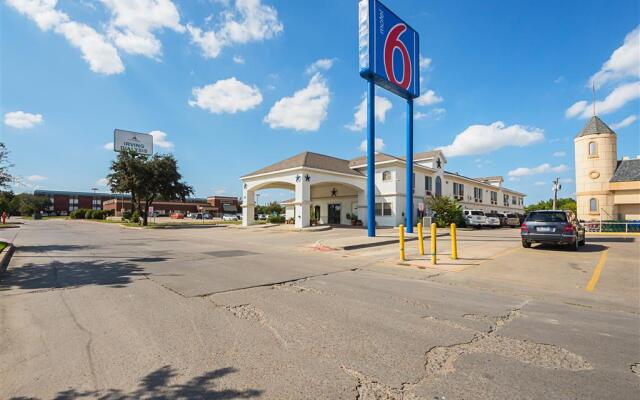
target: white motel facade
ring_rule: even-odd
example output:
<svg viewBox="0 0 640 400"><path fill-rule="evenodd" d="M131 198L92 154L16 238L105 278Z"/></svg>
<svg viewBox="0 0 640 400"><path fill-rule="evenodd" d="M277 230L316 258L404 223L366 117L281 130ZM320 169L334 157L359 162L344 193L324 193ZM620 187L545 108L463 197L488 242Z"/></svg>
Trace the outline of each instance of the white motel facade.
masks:
<svg viewBox="0 0 640 400"><path fill-rule="evenodd" d="M243 188L243 226L254 224L256 192L265 189L278 189L289 190L294 193L293 199L284 202L287 220L293 219L297 228L309 227L313 219L319 224L351 224L348 215L355 215L367 227L367 158L363 157L347 160L311 152L304 152L241 177ZM440 150L414 154L414 220L416 222L421 202L428 213L427 199L433 196L447 196L457 199L464 209L523 214L525 194L503 187L504 179L500 176L477 178L471 178L446 170L447 159ZM378 152L375 157L375 213L377 226L393 227L405 222L405 172L406 162L404 158Z"/></svg>

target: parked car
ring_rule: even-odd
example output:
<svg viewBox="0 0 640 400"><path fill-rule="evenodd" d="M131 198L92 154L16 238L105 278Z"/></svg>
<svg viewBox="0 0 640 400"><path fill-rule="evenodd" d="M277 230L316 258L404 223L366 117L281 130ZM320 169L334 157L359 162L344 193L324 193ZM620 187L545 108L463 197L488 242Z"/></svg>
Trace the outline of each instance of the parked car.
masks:
<svg viewBox="0 0 640 400"><path fill-rule="evenodd" d="M222 218L224 222L225 221L238 221L238 219L237 215L228 214L224 214Z"/></svg>
<svg viewBox="0 0 640 400"><path fill-rule="evenodd" d="M477 210L464 210L464 215L465 221L467 226L475 227L479 228L486 224L486 217L483 211Z"/></svg>
<svg viewBox="0 0 640 400"><path fill-rule="evenodd" d="M504 214L505 218L504 219L504 225L507 226L512 227L516 227L520 226L520 220L517 214Z"/></svg>
<svg viewBox="0 0 640 400"><path fill-rule="evenodd" d="M183 213L175 212L177 213L172 213L170 216L171 219L184 219L185 215Z"/></svg>
<svg viewBox="0 0 640 400"><path fill-rule="evenodd" d="M530 212L521 226L521 236L523 248L530 248L532 243L538 243L564 245L568 245L572 251L576 251L586 242L585 235L585 230L582 224L573 216L562 210L540 210Z"/></svg>
<svg viewBox="0 0 640 400"><path fill-rule="evenodd" d="M495 213L487 213L486 215L485 213L486 221L485 226L492 228L499 228L501 224L500 215L501 214Z"/></svg>
<svg viewBox="0 0 640 400"><path fill-rule="evenodd" d="M257 219L260 220L266 220L267 218L268 217L264 214L258 214Z"/></svg>
<svg viewBox="0 0 640 400"><path fill-rule="evenodd" d="M213 219L213 215L209 213L204 213L202 216L204 219L209 220Z"/></svg>

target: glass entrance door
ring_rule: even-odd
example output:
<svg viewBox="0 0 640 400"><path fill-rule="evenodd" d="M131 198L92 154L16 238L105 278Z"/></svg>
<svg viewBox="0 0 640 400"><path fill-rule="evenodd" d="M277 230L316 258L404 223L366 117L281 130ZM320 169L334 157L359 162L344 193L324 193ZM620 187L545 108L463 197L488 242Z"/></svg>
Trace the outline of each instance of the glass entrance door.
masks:
<svg viewBox="0 0 640 400"><path fill-rule="evenodd" d="M341 222L341 204L329 204L328 207L328 223L331 224L340 224Z"/></svg>

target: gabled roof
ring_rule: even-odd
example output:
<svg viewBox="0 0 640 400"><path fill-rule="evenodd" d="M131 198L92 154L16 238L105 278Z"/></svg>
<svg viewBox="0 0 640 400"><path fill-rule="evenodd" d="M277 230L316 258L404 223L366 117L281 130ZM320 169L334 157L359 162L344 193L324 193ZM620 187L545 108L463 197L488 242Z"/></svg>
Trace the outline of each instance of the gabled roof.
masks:
<svg viewBox="0 0 640 400"><path fill-rule="evenodd" d="M499 181L504 182L504 178L501 176L492 176L490 177L480 177L474 178L472 179L480 181L482 182L495 181Z"/></svg>
<svg viewBox="0 0 640 400"><path fill-rule="evenodd" d="M426 159L430 159L436 157L441 157L445 163L447 162L446 158L441 150L433 150L431 151L415 153L414 156L414 161L418 161Z"/></svg>
<svg viewBox="0 0 640 400"><path fill-rule="evenodd" d="M402 158L379 152L375 154L375 163L387 161L394 161L392 160L401 161L405 160ZM349 165L351 168L359 166L366 165L367 163L367 155L363 156L357 157L349 161Z"/></svg>
<svg viewBox="0 0 640 400"><path fill-rule="evenodd" d="M623 160L618 162L617 168L610 182L623 182L640 181L640 159L636 159L632 160Z"/></svg>
<svg viewBox="0 0 640 400"><path fill-rule="evenodd" d="M350 168L350 161L333 157L311 152L303 152L294 156L253 172L242 177L246 177L295 168L301 167L305 167L326 170L346 174L358 176L362 176L362 174Z"/></svg>
<svg viewBox="0 0 640 400"><path fill-rule="evenodd" d="M584 127L582 130L576 137L580 137L589 135L600 134L611 134L615 135L615 132L598 117L594 115L590 120Z"/></svg>

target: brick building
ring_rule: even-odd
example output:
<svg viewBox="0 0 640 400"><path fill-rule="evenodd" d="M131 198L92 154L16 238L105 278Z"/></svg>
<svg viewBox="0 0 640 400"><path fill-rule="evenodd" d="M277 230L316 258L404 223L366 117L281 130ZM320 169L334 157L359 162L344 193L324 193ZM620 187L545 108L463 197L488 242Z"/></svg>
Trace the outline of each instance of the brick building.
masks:
<svg viewBox="0 0 640 400"><path fill-rule="evenodd" d="M232 214L234 215L240 212L240 204L237 197L223 196L211 196L207 198L207 202L209 205L208 209L211 211L214 216L219 217L225 214Z"/></svg>

